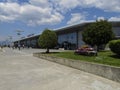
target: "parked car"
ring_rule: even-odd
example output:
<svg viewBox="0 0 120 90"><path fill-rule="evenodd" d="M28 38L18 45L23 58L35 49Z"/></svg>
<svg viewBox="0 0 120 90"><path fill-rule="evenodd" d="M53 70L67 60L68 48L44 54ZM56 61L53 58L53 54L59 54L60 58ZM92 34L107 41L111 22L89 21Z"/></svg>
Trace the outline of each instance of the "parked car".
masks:
<svg viewBox="0 0 120 90"><path fill-rule="evenodd" d="M95 56L97 56L97 50L96 52L93 48L89 47L82 47L77 49L76 49L74 53L80 55Z"/></svg>

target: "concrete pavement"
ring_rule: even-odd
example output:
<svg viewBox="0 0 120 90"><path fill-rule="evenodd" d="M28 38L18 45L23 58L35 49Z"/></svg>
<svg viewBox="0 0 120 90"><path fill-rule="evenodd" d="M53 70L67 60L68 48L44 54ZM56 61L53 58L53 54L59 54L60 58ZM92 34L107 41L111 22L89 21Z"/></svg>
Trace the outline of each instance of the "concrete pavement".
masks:
<svg viewBox="0 0 120 90"><path fill-rule="evenodd" d="M6 48L5 50L4 48L4 52L0 52L0 90L120 90L120 83L115 82L98 76L94 75L78 70L68 67L51 62L31 56L33 52L38 52L43 50L31 49L27 49L19 51L20 50L14 50Z"/></svg>

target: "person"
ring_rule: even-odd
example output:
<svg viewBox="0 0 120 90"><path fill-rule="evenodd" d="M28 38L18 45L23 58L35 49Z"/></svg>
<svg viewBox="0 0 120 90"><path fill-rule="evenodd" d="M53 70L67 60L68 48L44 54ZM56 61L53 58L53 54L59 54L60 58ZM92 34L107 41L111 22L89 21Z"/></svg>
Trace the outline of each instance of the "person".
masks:
<svg viewBox="0 0 120 90"><path fill-rule="evenodd" d="M12 49L14 49L14 45L12 45Z"/></svg>
<svg viewBox="0 0 120 90"><path fill-rule="evenodd" d="M24 47L24 43L22 46L23 50L25 46Z"/></svg>
<svg viewBox="0 0 120 90"><path fill-rule="evenodd" d="M19 43L18 48L20 51L20 47L21 47Z"/></svg>
<svg viewBox="0 0 120 90"><path fill-rule="evenodd" d="M1 45L0 47L0 51L2 51Z"/></svg>
<svg viewBox="0 0 120 90"><path fill-rule="evenodd" d="M15 46L12 42L12 44L11 46L13 50L15 48Z"/></svg>
<svg viewBox="0 0 120 90"><path fill-rule="evenodd" d="M3 46L1 46L0 49L1 52L5 51L3 50Z"/></svg>

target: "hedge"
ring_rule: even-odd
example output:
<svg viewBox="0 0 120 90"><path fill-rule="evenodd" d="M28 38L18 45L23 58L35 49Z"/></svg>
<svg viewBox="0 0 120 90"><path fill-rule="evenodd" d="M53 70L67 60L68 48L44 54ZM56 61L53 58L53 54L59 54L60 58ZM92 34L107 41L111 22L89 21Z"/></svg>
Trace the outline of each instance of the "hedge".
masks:
<svg viewBox="0 0 120 90"><path fill-rule="evenodd" d="M113 52L118 55L120 55L120 39L118 40L113 40L109 42L109 47L111 50Z"/></svg>

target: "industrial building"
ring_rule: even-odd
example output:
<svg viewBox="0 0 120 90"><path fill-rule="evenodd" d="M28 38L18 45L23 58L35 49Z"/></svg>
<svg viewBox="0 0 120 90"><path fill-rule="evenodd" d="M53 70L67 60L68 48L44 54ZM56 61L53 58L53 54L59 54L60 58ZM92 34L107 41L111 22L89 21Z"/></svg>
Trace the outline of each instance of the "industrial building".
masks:
<svg viewBox="0 0 120 90"><path fill-rule="evenodd" d="M83 23L75 25L65 27L53 30L56 32L56 33L58 37L58 43L59 47L67 49L74 49L81 46L81 45L85 44L82 40L82 33L84 29L87 25L91 24L93 22L85 22L87 23ZM38 43L38 39L40 35L36 35L34 36L28 37L20 40L14 41L14 45L18 45L19 41L22 46L23 44L28 47L39 48ZM120 21L116 21L118 22L111 22L112 24L113 31L115 34L116 39L120 38Z"/></svg>

